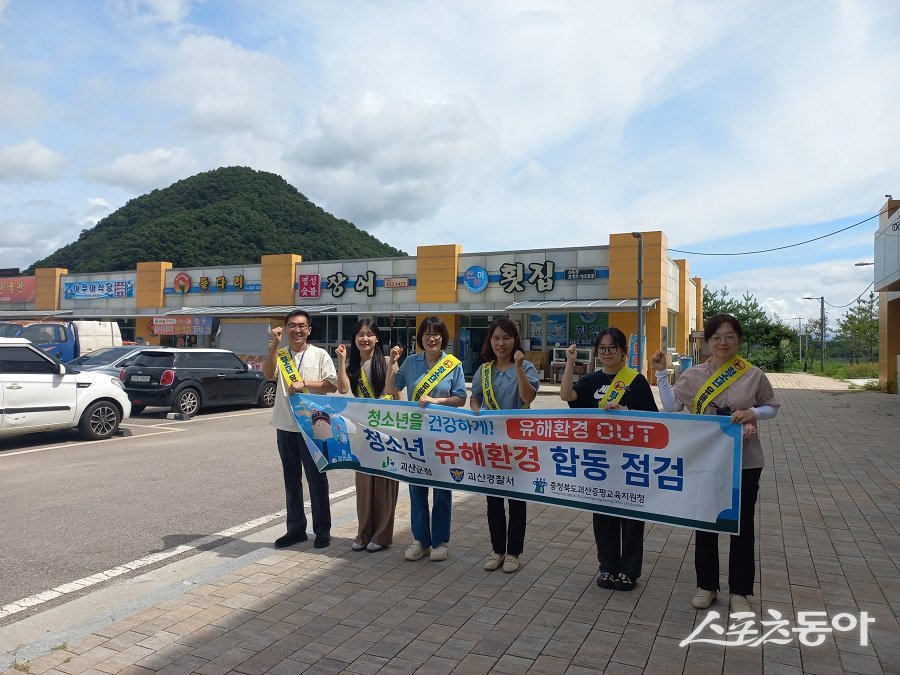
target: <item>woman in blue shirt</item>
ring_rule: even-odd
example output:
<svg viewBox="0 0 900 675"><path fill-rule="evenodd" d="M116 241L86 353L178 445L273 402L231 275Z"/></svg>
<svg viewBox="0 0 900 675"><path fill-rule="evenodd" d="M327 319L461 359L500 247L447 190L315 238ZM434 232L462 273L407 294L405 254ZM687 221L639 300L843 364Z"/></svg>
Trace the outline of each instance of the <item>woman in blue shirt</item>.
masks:
<svg viewBox="0 0 900 675"><path fill-rule="evenodd" d="M527 408L534 399L539 385L539 377L536 368L526 359L517 328L509 318L499 318L491 324L481 354L484 361L473 377L470 408L477 413L482 409L516 409ZM523 550L526 525L526 506L524 501L509 499L509 523L507 528L504 498L495 496L487 496L487 513L491 542L493 551L484 564L484 570L492 571L502 566L504 573L513 573L519 570L519 557ZM484 381L489 383L489 391L485 392Z"/></svg>
<svg viewBox="0 0 900 675"><path fill-rule="evenodd" d="M421 351L409 357L405 360L395 378L395 389L398 393L405 388L408 400L416 401L423 407L432 404L460 407L466 404L465 380L461 363L454 357L442 351L449 341L449 332L443 321L438 316L431 316L422 321L417 332L416 343ZM405 550L405 559L411 561L419 560L430 551L431 561L445 561L448 556L452 494L450 490L434 488L433 509L429 514L428 487L409 484L411 507L411 528L415 541ZM431 377L425 378L432 371L438 381L433 382Z"/></svg>

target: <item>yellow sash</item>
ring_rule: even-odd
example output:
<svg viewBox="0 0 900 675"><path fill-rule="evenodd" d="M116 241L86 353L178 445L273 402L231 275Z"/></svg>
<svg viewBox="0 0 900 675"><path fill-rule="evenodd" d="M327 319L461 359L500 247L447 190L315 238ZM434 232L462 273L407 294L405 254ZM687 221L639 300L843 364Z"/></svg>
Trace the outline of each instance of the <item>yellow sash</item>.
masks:
<svg viewBox="0 0 900 675"><path fill-rule="evenodd" d="M360 377L358 385L357 396L361 398L368 398L372 399L375 398L374 394L365 374L364 369L360 366Z"/></svg>
<svg viewBox="0 0 900 675"><path fill-rule="evenodd" d="M365 374L364 370L361 365L360 370L360 378L356 394L358 398L375 398L374 393ZM388 400L392 400L393 396L389 394L385 394L380 398Z"/></svg>
<svg viewBox="0 0 900 675"><path fill-rule="evenodd" d="M416 401L433 390L439 382L462 363L456 357L451 354L443 357L422 379L413 392L412 400Z"/></svg>
<svg viewBox="0 0 900 675"><path fill-rule="evenodd" d="M290 354L289 350L285 348L280 348L277 353L277 360L279 369L284 381L285 390L289 395L291 392L290 388L292 384L301 380L301 378L295 366L294 361ZM303 388L303 393L308 393L307 389Z"/></svg>
<svg viewBox="0 0 900 675"><path fill-rule="evenodd" d="M737 355L713 373L696 394L691 407L691 413L702 414L714 398L724 391L748 371L752 368L752 364L747 360Z"/></svg>
<svg viewBox="0 0 900 675"><path fill-rule="evenodd" d="M492 386L492 366L494 362L492 361L482 365L481 380L485 407L492 410L499 410L500 408Z"/></svg>
<svg viewBox="0 0 900 675"><path fill-rule="evenodd" d="M494 362L493 360L482 365L481 378L482 388L485 407L492 410L499 410L500 408L492 384L492 366ZM523 404L522 409L530 409L530 404Z"/></svg>
<svg viewBox="0 0 900 675"><path fill-rule="evenodd" d="M598 402L598 408L603 408L606 404L615 402L622 397L626 389L633 381L638 374L637 371L627 366L623 366L618 372L604 394Z"/></svg>

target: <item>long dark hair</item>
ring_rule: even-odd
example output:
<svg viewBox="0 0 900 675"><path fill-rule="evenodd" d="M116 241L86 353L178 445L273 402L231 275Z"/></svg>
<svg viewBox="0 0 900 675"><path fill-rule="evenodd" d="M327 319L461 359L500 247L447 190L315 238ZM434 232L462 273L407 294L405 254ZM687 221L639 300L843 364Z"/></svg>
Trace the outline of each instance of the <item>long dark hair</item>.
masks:
<svg viewBox="0 0 900 675"><path fill-rule="evenodd" d="M376 398L380 397L384 391L386 375L385 358L384 349L379 329L374 319L364 318L357 323L350 346L350 354L347 372L351 387L351 393L355 394L358 390L361 377L362 360L360 351L356 344L356 336L363 328L367 328L376 335L377 340L373 348L369 383Z"/></svg>
<svg viewBox="0 0 900 675"><path fill-rule="evenodd" d="M516 350L525 352L524 347L522 346L518 330L514 322L506 317L501 317L492 322L489 327L488 332L482 347L481 354L482 359L487 362L497 359L491 345L491 339L496 329L499 328L514 338L514 345L510 357L512 358Z"/></svg>

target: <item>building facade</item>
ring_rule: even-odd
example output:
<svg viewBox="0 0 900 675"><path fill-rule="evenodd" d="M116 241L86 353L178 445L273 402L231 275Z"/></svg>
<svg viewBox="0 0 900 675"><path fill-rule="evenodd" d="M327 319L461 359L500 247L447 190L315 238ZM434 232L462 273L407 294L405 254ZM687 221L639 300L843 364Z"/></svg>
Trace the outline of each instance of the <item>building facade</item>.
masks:
<svg viewBox="0 0 900 675"><path fill-rule="evenodd" d="M882 386L893 392L897 393L900 376L900 200L889 198L881 210L878 230L875 235L874 256L874 288L879 294L879 379Z"/></svg>
<svg viewBox="0 0 900 675"><path fill-rule="evenodd" d="M637 301L638 241L631 233L611 234L606 245L474 253L464 253L458 244L419 246L414 257L304 262L302 252L263 256L259 264L176 269L166 261L140 262L135 270L97 274L70 274L64 269L38 269L35 276L0 279L0 318L65 318L117 320L125 337L150 343L227 347L257 364L265 350L269 326L277 325L289 309L300 306L312 314L314 342L330 349L350 341L358 318L374 315L391 343L414 351L416 325L428 315L438 315L446 322L452 339L448 349L461 358L468 375L475 371L489 322L503 315L517 322L529 357L547 379L559 375L562 349L572 342L589 349L599 329L613 325L636 337L638 329ZM660 348L691 355L691 332L702 329L702 282L691 277L687 261L669 259L665 234L653 231L642 233L643 305L645 321L645 357Z"/></svg>

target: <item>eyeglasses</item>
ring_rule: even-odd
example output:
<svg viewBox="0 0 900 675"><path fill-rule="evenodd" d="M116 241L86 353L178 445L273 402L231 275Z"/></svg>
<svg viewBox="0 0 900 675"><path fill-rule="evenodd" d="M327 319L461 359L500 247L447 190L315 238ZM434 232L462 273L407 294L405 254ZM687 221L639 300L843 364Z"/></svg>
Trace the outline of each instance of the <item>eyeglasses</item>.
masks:
<svg viewBox="0 0 900 675"><path fill-rule="evenodd" d="M605 353L607 354L614 353L620 348L617 346L601 346L603 345L597 347L597 353Z"/></svg>
<svg viewBox="0 0 900 675"><path fill-rule="evenodd" d="M292 330L295 329L308 329L310 325L303 323L287 323L287 328Z"/></svg>
<svg viewBox="0 0 900 675"><path fill-rule="evenodd" d="M442 339L443 336L439 333L424 333L423 336L424 339L429 340L438 339Z"/></svg>

